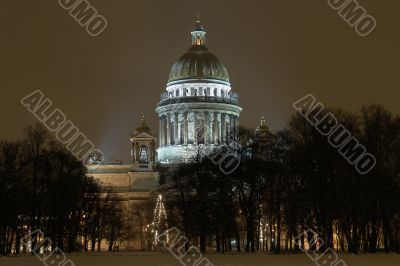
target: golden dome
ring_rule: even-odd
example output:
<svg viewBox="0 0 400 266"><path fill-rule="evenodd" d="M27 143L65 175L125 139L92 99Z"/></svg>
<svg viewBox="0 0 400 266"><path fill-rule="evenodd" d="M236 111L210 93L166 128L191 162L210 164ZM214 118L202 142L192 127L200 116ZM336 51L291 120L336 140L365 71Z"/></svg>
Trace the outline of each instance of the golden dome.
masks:
<svg viewBox="0 0 400 266"><path fill-rule="evenodd" d="M205 36L206 32L198 20L192 33L192 45L187 53L181 56L178 61L174 63L170 72L168 82L172 82L181 80L196 79L211 79L224 81L229 83L229 76L226 68L218 59L215 55L208 51L207 47L205 45Z"/></svg>

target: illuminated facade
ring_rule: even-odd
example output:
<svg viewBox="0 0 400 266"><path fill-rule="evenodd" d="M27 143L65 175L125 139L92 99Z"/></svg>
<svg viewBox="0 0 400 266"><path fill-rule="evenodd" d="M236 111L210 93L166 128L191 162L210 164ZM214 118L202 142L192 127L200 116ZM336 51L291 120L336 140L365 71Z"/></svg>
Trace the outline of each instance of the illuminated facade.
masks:
<svg viewBox="0 0 400 266"><path fill-rule="evenodd" d="M158 161L164 164L186 162L200 149L206 154L212 152L216 147L235 141L239 122L239 116L242 110L238 105L238 95L232 91L227 70L223 64L209 51L205 44L205 38L206 32L198 20L192 33L192 47L172 66L166 88L166 92L161 94L161 98L156 110L159 116L159 136Z"/></svg>
<svg viewBox="0 0 400 266"><path fill-rule="evenodd" d="M131 144L131 162L125 164L120 162L102 162L94 160L91 164L87 165L87 175L92 177L98 181L100 185L118 195L121 200L121 205L124 209L126 225L130 230L123 242L117 243L120 248L125 250L142 249L146 248L148 244L141 241L136 237L132 237L132 235L146 234L147 228L140 228L138 220L143 218L138 215L137 207L139 203L149 201L154 194L153 190L159 188L159 181L158 172L155 171L155 147L156 139L152 134L150 129L146 124L143 116L139 126L133 132L130 138ZM101 246L103 250L107 250L108 244L103 240Z"/></svg>
<svg viewBox="0 0 400 266"><path fill-rule="evenodd" d="M139 126L134 131L130 137L131 147L131 162L125 164L120 162L107 162L101 161L100 156L94 156L87 166L87 175L93 177L105 188L109 189L120 197L124 207L128 224L136 225L141 223L136 221L138 212L135 208L138 202L145 202L156 196L160 187L159 173L154 169L157 161L164 164L186 162L191 159L191 152L201 150L203 154L211 152L221 145L228 144L235 140L239 123L239 116L242 110L238 105L238 95L232 91L227 70L223 64L205 47L205 31L198 20L192 33L192 47L172 66L166 88L156 109L160 124L157 154L156 150L156 139L147 125L143 116ZM124 243L119 243L122 249L142 249L146 246L143 241L133 238L127 238ZM162 227L160 221L156 220L144 228L132 229L133 234L139 234L145 232L158 232ZM102 246L107 247L106 242Z"/></svg>

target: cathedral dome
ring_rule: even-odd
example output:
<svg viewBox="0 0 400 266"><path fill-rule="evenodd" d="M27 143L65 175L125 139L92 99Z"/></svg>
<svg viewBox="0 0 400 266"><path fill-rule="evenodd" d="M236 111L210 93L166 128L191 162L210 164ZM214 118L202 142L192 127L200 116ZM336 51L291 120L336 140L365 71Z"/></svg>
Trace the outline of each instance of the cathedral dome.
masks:
<svg viewBox="0 0 400 266"><path fill-rule="evenodd" d="M172 67L170 73L168 82L190 79L214 79L229 82L229 76L225 66L221 63L215 55L208 51L208 49L204 46L199 46L193 45L188 52L183 55Z"/></svg>
<svg viewBox="0 0 400 266"><path fill-rule="evenodd" d="M192 45L188 52L181 56L178 61L174 63L170 72L168 82L173 82L181 80L200 79L212 79L224 81L229 83L229 76L225 66L221 63L215 55L208 51L207 47L205 45L205 36L206 32L198 20L192 33Z"/></svg>
<svg viewBox="0 0 400 266"><path fill-rule="evenodd" d="M158 161L162 164L189 163L193 157L191 153L195 149L205 156L212 154L220 148L236 141L239 123L239 117L242 109L239 105L237 93L232 90L226 68L206 47L205 38L206 32L198 20L191 33L192 37L192 45L189 49L172 67L165 90L161 95L156 111L159 116L159 147L157 151Z"/></svg>

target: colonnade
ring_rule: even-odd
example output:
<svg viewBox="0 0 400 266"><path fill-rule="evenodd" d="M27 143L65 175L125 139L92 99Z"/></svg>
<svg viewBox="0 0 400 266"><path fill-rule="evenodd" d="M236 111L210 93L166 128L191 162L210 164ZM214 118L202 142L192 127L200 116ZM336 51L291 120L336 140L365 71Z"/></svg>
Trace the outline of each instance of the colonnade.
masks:
<svg viewBox="0 0 400 266"><path fill-rule="evenodd" d="M159 116L159 126L160 130L159 143L160 147L175 145L202 144L219 144L230 143L235 140L238 132L239 117L233 114L221 112L195 111L188 111L190 112L172 113L164 113Z"/></svg>

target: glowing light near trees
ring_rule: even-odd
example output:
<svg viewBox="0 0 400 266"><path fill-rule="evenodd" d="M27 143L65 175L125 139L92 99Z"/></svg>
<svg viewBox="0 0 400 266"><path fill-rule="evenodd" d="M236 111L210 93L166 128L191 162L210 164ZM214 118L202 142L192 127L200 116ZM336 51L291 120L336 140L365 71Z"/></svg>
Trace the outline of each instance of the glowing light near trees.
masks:
<svg viewBox="0 0 400 266"><path fill-rule="evenodd" d="M151 232L153 241L153 245L156 246L161 243L157 237L168 229L167 216L167 215L163 201L162 195L158 195L156 206L155 205L153 220L151 224ZM166 243L170 242L169 241L169 235L167 232L166 237Z"/></svg>

